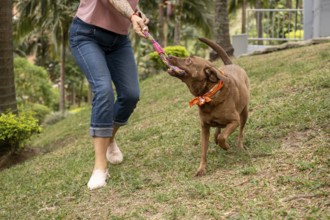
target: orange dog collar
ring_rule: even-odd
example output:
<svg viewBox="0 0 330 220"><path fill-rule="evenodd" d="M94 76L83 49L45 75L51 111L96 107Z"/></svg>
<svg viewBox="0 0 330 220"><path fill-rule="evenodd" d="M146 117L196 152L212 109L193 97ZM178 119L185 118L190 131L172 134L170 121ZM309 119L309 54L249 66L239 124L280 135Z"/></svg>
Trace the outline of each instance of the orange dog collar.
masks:
<svg viewBox="0 0 330 220"><path fill-rule="evenodd" d="M196 104L199 106L205 105L204 104L212 101L211 97L218 91L223 87L224 83L221 79L211 90L202 96L200 96L196 97L189 102L190 107L191 107Z"/></svg>

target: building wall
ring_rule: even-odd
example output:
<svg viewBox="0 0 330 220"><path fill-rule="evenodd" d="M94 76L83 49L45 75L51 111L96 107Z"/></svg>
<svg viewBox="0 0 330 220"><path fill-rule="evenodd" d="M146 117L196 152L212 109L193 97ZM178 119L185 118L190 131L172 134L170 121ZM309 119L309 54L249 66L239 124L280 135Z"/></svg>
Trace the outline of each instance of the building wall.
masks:
<svg viewBox="0 0 330 220"><path fill-rule="evenodd" d="M330 23L329 25L330 17L330 0L305 0L304 3L304 38L305 40L313 38L326 37L330 36Z"/></svg>
<svg viewBox="0 0 330 220"><path fill-rule="evenodd" d="M330 17L330 0L317 0L320 2L319 19L319 29L318 33L319 37L325 37L330 36L330 23L329 25Z"/></svg>
<svg viewBox="0 0 330 220"><path fill-rule="evenodd" d="M313 38L313 3L314 0L305 0L304 3L304 7L303 5L304 11L304 40L311 39Z"/></svg>

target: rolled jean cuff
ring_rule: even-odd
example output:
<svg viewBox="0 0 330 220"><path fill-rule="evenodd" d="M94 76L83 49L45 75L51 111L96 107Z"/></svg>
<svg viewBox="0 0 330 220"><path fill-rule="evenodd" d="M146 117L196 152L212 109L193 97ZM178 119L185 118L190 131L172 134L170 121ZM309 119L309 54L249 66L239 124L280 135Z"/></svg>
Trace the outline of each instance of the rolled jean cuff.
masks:
<svg viewBox="0 0 330 220"><path fill-rule="evenodd" d="M90 136L95 137L101 137L108 138L112 137L113 129L114 128L96 128L90 127Z"/></svg>
<svg viewBox="0 0 330 220"><path fill-rule="evenodd" d="M127 122L129 121L122 122L114 121L114 125L118 127L123 126L129 123Z"/></svg>

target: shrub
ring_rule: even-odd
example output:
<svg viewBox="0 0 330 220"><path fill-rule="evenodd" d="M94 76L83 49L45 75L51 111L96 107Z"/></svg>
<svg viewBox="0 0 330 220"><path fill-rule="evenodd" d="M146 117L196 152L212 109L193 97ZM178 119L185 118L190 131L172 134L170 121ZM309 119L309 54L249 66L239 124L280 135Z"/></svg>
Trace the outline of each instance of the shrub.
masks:
<svg viewBox="0 0 330 220"><path fill-rule="evenodd" d="M30 137L33 134L41 132L41 128L38 124L37 119L33 118L31 114L20 114L19 116L12 113L5 114L0 114L0 144L3 145L6 143L12 151L16 151L19 149L24 148L25 143Z"/></svg>
<svg viewBox="0 0 330 220"><path fill-rule="evenodd" d="M66 119L67 113L65 114L60 113L62 112L57 112L47 115L45 119L44 120L43 125L45 126L49 126L55 124L60 121L64 119L65 117Z"/></svg>
<svg viewBox="0 0 330 220"><path fill-rule="evenodd" d="M41 125L47 115L51 113L51 109L44 105L35 103L35 104L30 105L26 106L25 105L22 111L20 108L20 112L31 112L31 113L35 119L36 118L38 121L39 125Z"/></svg>
<svg viewBox="0 0 330 220"><path fill-rule="evenodd" d="M189 55L189 53L185 47L181 46L167 46L169 47L165 47L164 50L167 55L170 55L178 57L188 57ZM167 67L162 61L157 52L151 52L153 53L149 53L148 55L151 61L153 61L154 68L157 70L161 70L159 69L166 70L167 68Z"/></svg>
<svg viewBox="0 0 330 220"><path fill-rule="evenodd" d="M14 64L15 80L17 101L19 105L24 105L32 103L39 103L47 106L53 108L57 103L58 94L58 90L54 89L47 72L43 67L37 66L30 63L24 58L18 57L14 59Z"/></svg>
<svg viewBox="0 0 330 220"><path fill-rule="evenodd" d="M296 38L301 39L304 37L304 31L302 30L298 30L296 31L292 31L288 33L285 34L285 38L294 39Z"/></svg>

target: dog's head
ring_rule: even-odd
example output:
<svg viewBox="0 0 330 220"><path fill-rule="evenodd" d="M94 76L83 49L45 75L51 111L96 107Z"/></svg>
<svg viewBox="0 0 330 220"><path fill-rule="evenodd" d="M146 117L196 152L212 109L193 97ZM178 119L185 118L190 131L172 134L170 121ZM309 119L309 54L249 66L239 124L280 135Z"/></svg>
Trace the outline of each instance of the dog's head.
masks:
<svg viewBox="0 0 330 220"><path fill-rule="evenodd" d="M171 56L168 58L171 65L176 66L186 72L184 74L180 74L173 71L169 70L169 74L182 80L188 87L191 93L195 96L200 96L204 94L210 90L214 85L216 83L220 80L227 81L227 80L213 64L207 60L196 56L191 56L187 58L182 58Z"/></svg>

